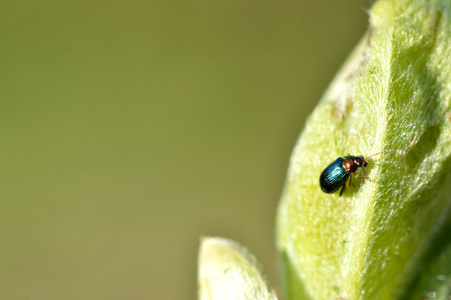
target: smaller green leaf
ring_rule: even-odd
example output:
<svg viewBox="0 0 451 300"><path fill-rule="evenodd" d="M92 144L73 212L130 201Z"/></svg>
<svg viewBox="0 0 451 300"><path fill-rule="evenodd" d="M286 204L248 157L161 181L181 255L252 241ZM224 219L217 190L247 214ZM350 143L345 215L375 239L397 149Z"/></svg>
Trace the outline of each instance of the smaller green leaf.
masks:
<svg viewBox="0 0 451 300"><path fill-rule="evenodd" d="M255 258L247 249L235 242L224 238L212 237L204 237L201 241L198 264L198 295L200 300L213 299L270 299L274 300L277 299L275 293L269 289L261 273Z"/></svg>

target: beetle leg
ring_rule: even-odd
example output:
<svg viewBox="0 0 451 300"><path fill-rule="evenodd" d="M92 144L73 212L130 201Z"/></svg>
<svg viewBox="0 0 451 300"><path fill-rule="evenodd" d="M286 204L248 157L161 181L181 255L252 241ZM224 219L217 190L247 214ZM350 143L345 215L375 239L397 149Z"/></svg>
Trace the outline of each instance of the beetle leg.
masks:
<svg viewBox="0 0 451 300"><path fill-rule="evenodd" d="M350 178L349 184L350 188L352 185L354 188L354 184L352 182L352 176L348 177Z"/></svg>
<svg viewBox="0 0 451 300"><path fill-rule="evenodd" d="M364 176L367 177L367 176L365 172L365 168L363 167L361 168Z"/></svg>
<svg viewBox="0 0 451 300"><path fill-rule="evenodd" d="M354 176L358 179L365 179L371 182L371 179L370 178L365 176L363 177L358 176L357 173L354 173Z"/></svg>
<svg viewBox="0 0 451 300"><path fill-rule="evenodd" d="M345 183L342 188L339 196L341 197L341 196L345 189L346 183Z"/></svg>

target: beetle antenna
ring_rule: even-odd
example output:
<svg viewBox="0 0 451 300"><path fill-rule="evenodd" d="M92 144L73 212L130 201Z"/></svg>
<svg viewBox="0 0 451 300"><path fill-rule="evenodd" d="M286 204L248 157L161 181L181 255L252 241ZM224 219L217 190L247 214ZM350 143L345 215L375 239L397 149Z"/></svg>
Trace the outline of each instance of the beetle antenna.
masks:
<svg viewBox="0 0 451 300"><path fill-rule="evenodd" d="M393 152L397 150L391 149L391 150L387 150L379 152L369 156L370 157L368 157L363 160L366 160L371 157L382 154L388 152Z"/></svg>

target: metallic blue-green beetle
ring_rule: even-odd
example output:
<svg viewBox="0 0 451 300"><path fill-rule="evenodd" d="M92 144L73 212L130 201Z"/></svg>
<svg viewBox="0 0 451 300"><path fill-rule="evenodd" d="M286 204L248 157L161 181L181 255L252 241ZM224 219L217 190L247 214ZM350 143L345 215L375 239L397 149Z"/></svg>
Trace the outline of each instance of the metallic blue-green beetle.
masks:
<svg viewBox="0 0 451 300"><path fill-rule="evenodd" d="M371 157L377 155L387 152L391 152L396 150L387 150L372 155L366 158L362 156L352 156L350 155L338 158L332 163L324 169L320 176L320 185L323 192L328 193L333 193L341 188L340 196L341 196L345 188L348 178L351 178L350 181L349 186L352 186L352 177L350 177L350 174L354 174L357 179L365 179L369 181L372 180L365 175L364 169L369 164L365 161ZM358 168L362 168L363 173L365 176L361 177L356 174Z"/></svg>

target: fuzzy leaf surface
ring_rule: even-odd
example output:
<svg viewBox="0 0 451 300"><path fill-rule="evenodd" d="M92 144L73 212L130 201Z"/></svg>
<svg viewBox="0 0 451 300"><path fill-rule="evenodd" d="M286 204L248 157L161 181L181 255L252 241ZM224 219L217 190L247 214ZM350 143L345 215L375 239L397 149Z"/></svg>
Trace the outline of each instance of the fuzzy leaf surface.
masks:
<svg viewBox="0 0 451 300"><path fill-rule="evenodd" d="M425 272L451 245L450 217L451 195L451 1L400 0L376 2L370 13L370 29L335 79L308 121L291 158L287 181L278 212L278 247L283 259L287 299L410 299L419 293L423 298L425 292L417 290L417 283L428 285L432 279ZM354 187L348 187L342 196L322 192L319 185L319 174L337 158L350 154L367 156L388 149L397 151L369 158L366 173L373 181L353 179ZM446 289L438 284L433 289Z"/></svg>

